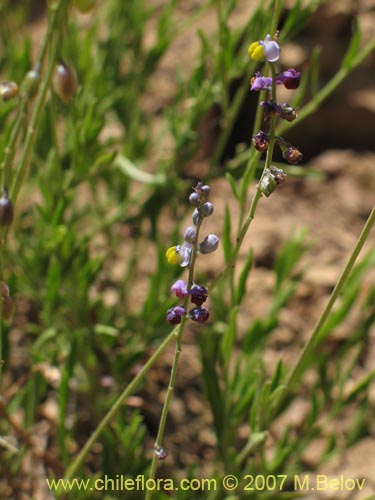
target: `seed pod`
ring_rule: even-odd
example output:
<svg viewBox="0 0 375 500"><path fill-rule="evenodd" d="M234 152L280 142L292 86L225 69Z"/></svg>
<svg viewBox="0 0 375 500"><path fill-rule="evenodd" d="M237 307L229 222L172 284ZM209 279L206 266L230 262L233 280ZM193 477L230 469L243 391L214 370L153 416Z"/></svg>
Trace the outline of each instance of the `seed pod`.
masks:
<svg viewBox="0 0 375 500"><path fill-rule="evenodd" d="M2 296L1 301L2 299L2 319L7 320L8 320L13 316L15 309L14 304L10 296Z"/></svg>
<svg viewBox="0 0 375 500"><path fill-rule="evenodd" d="M75 73L73 69L68 67L63 63L59 63L56 67L53 76L53 88L55 92L65 103L69 103L75 95L77 90L77 78Z"/></svg>
<svg viewBox="0 0 375 500"><path fill-rule="evenodd" d="M3 101L7 101L17 96L18 94L18 86L16 82L12 81L4 81L0 83L0 95L3 100Z"/></svg>
<svg viewBox="0 0 375 500"><path fill-rule="evenodd" d="M74 6L82 13L86 13L93 9L96 3L96 0L74 0Z"/></svg>
<svg viewBox="0 0 375 500"><path fill-rule="evenodd" d="M13 207L11 202L9 199L6 191L4 191L3 194L0 199L0 226L6 227L11 225L10 224L12 223L13 219Z"/></svg>

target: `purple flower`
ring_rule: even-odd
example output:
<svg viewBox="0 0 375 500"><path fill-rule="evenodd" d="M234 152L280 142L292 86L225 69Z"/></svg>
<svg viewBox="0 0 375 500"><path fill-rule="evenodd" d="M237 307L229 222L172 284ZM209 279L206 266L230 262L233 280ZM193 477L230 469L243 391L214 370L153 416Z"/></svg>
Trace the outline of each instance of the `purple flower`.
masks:
<svg viewBox="0 0 375 500"><path fill-rule="evenodd" d="M186 314L186 310L181 306L175 306L175 307L168 309L166 316L167 321L172 325L180 324L182 316Z"/></svg>
<svg viewBox="0 0 375 500"><path fill-rule="evenodd" d="M250 82L251 84L251 88L250 90L260 91L265 90L271 90L272 84L272 78L270 77L264 77L258 72L257 72Z"/></svg>
<svg viewBox="0 0 375 500"><path fill-rule="evenodd" d="M208 292L206 288L202 286L195 284L193 284L189 292L191 296L191 302L197 305L197 306L201 306L206 300L208 295Z"/></svg>
<svg viewBox="0 0 375 500"><path fill-rule="evenodd" d="M301 72L297 72L294 68L291 68L276 76L275 81L278 85L282 83L287 89L294 89L298 88L300 82Z"/></svg>
<svg viewBox="0 0 375 500"><path fill-rule="evenodd" d="M197 307L189 311L189 316L192 320L197 322L199 323L203 323L207 321L209 317L209 312L207 308L203 307Z"/></svg>
<svg viewBox="0 0 375 500"><path fill-rule="evenodd" d="M267 100L269 101L264 101L260 102L260 106L264 108L264 119L266 122L269 121L274 114L278 114L282 111L280 107L277 103L272 100Z"/></svg>
<svg viewBox="0 0 375 500"><path fill-rule="evenodd" d="M268 136L265 132L261 131L260 131L254 136L253 137L253 142L256 150L260 152L262 152L268 148L269 141L269 137Z"/></svg>
<svg viewBox="0 0 375 500"><path fill-rule="evenodd" d="M171 289L171 293L176 295L176 297L181 298L183 298L188 295L187 285L182 279L178 280L172 285Z"/></svg>

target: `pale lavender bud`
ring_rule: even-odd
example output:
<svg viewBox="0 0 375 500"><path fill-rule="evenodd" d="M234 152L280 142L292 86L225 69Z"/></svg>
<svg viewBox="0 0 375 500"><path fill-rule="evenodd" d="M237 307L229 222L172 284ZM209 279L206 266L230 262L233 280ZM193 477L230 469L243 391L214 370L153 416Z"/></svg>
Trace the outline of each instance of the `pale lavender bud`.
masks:
<svg viewBox="0 0 375 500"><path fill-rule="evenodd" d="M189 226L185 231L184 236L184 240L187 242L192 244L195 243L196 239L196 231L195 227L191 226Z"/></svg>
<svg viewBox="0 0 375 500"><path fill-rule="evenodd" d="M212 215L213 211L214 211L214 207L212 203L211 202L207 202L203 204L202 211L203 217L207 217L211 215Z"/></svg>
<svg viewBox="0 0 375 500"><path fill-rule="evenodd" d="M201 188L202 198L205 200L207 200L208 197L210 192L210 186L208 185L203 185Z"/></svg>
<svg viewBox="0 0 375 500"><path fill-rule="evenodd" d="M198 209L195 209L193 212L192 217L193 223L197 226L199 222L200 217Z"/></svg>
<svg viewBox="0 0 375 500"><path fill-rule="evenodd" d="M210 234L200 243L199 248L199 252L202 254L207 254L213 252L218 248L219 238L214 234Z"/></svg>
<svg viewBox="0 0 375 500"><path fill-rule="evenodd" d="M194 192L190 194L189 199L190 204L192 204L194 206L198 206L199 202L199 196L197 192Z"/></svg>

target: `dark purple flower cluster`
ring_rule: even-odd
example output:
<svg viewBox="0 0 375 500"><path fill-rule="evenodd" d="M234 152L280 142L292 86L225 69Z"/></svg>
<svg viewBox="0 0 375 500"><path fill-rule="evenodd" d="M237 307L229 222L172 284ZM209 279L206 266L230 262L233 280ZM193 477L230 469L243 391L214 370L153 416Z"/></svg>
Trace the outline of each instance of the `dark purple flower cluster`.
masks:
<svg viewBox="0 0 375 500"><path fill-rule="evenodd" d="M208 319L209 315L208 309L200 306L207 300L208 292L206 288L197 284L193 284L189 290L188 288L188 284L180 279L173 284L170 291L179 298L183 298L189 296L192 303L198 306L188 312L188 317L192 320L203 324ZM167 320L172 324L180 324L182 316L186 314L186 310L180 306L176 306L176 307L169 309L167 313Z"/></svg>

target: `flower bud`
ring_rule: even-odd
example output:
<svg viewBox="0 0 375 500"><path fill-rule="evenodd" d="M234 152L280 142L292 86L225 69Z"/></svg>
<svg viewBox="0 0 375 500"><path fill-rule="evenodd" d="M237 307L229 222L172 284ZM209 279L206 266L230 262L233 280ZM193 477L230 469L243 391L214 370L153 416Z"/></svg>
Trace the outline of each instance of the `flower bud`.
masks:
<svg viewBox="0 0 375 500"><path fill-rule="evenodd" d="M74 6L82 13L86 13L93 9L96 3L96 0L74 0Z"/></svg>
<svg viewBox="0 0 375 500"><path fill-rule="evenodd" d="M303 158L303 154L296 148L292 146L289 147L289 148L285 150L282 154L284 159L289 163L295 165L293 164L298 164Z"/></svg>
<svg viewBox="0 0 375 500"><path fill-rule="evenodd" d="M277 185L279 185L285 182L286 178L286 175L284 171L274 166L270 166L270 171L273 176L275 180Z"/></svg>
<svg viewBox="0 0 375 500"><path fill-rule="evenodd" d="M292 107L287 103L282 103L279 105L280 109L279 114L281 119L283 119L289 122L293 122L296 118L297 116L296 109Z"/></svg>
<svg viewBox="0 0 375 500"><path fill-rule="evenodd" d="M262 194L263 194L267 197L269 197L274 191L276 189L277 183L274 176L271 172L269 168L266 168L264 174L260 181L259 188Z"/></svg>
<svg viewBox="0 0 375 500"><path fill-rule="evenodd" d="M167 458L168 454L167 450L164 448L162 447L154 450L155 454L160 461L165 460Z"/></svg>
<svg viewBox="0 0 375 500"><path fill-rule="evenodd" d="M7 320L11 319L14 314L15 309L14 304L11 298L12 297L7 297L2 297L2 318L3 320Z"/></svg>
<svg viewBox="0 0 375 500"><path fill-rule="evenodd" d="M1 298L2 302L2 309L1 307L2 315L2 319L7 320L11 318L13 316L14 312L14 304L9 294L9 289L5 282L1 282L2 294Z"/></svg>
<svg viewBox="0 0 375 500"><path fill-rule="evenodd" d="M4 226L5 227L10 226L13 220L13 207L11 202L9 199L6 191L4 191L3 194L0 199L0 226Z"/></svg>
<svg viewBox="0 0 375 500"><path fill-rule="evenodd" d="M188 290L187 289L187 282L186 284L182 279L178 280L172 285L171 289L171 293L176 295L179 298L183 298L189 294Z"/></svg>
<svg viewBox="0 0 375 500"><path fill-rule="evenodd" d="M7 101L17 96L18 94L18 86L16 82L12 81L3 81L1 82L0 83L0 95L3 100L3 101Z"/></svg>
<svg viewBox="0 0 375 500"><path fill-rule="evenodd" d="M199 204L199 196L197 192L194 192L190 194L189 199L189 203L194 206L198 206Z"/></svg>
<svg viewBox="0 0 375 500"><path fill-rule="evenodd" d="M199 252L202 254L206 254L211 253L217 250L219 241L219 237L214 234L209 234L199 245Z"/></svg>
<svg viewBox="0 0 375 500"><path fill-rule="evenodd" d="M197 305L197 306L201 306L206 300L208 295L208 292L206 288L200 285L194 284L193 284L189 292L191 296L191 302Z"/></svg>
<svg viewBox="0 0 375 500"><path fill-rule="evenodd" d="M197 322L200 323L204 323L208 320L209 316L209 312L207 308L203 307L197 307L189 311L189 316L192 320Z"/></svg>
<svg viewBox="0 0 375 500"><path fill-rule="evenodd" d="M195 227L191 226L189 226L185 231L184 236L184 240L187 242L192 244L195 243L196 239L196 231Z"/></svg>
<svg viewBox="0 0 375 500"><path fill-rule="evenodd" d="M186 314L186 310L181 306L175 306L175 307L168 309L166 316L167 321L172 325L180 324L182 319L182 316Z"/></svg>
<svg viewBox="0 0 375 500"><path fill-rule="evenodd" d="M267 122L271 120L272 116L276 115L274 114L279 114L281 110L279 105L275 102L272 100L266 100L268 101L264 101L260 102L260 106L264 109L263 113L265 122Z"/></svg>
<svg viewBox="0 0 375 500"><path fill-rule="evenodd" d="M198 209L195 209L193 212L192 216L193 224L197 226L199 222L200 217Z"/></svg>
<svg viewBox="0 0 375 500"><path fill-rule="evenodd" d="M53 87L56 94L66 103L70 102L75 95L77 90L77 78L74 70L70 68L63 63L59 63L56 67L53 76Z"/></svg>
<svg viewBox="0 0 375 500"><path fill-rule="evenodd" d="M29 98L35 97L38 91L40 82L41 80L40 69L40 65L35 65L37 66L33 69L27 72L27 73L22 84L22 89L26 94Z"/></svg>
<svg viewBox="0 0 375 500"><path fill-rule="evenodd" d="M203 217L207 217L211 215L212 215L213 211L214 211L214 207L212 203L210 202L205 202L202 208L202 211Z"/></svg>
<svg viewBox="0 0 375 500"><path fill-rule="evenodd" d="M254 136L253 137L253 142L254 146L257 151L261 152L265 151L268 147L269 142L269 138L267 134L262 131L259 132L259 133Z"/></svg>
<svg viewBox="0 0 375 500"><path fill-rule="evenodd" d="M10 293L9 288L5 282L1 282L2 286L2 296L5 297L7 296L8 298L10 295Z"/></svg>
<svg viewBox="0 0 375 500"><path fill-rule="evenodd" d="M201 187L201 191L203 200L207 200L208 197L210 193L210 186L208 185L204 185Z"/></svg>

